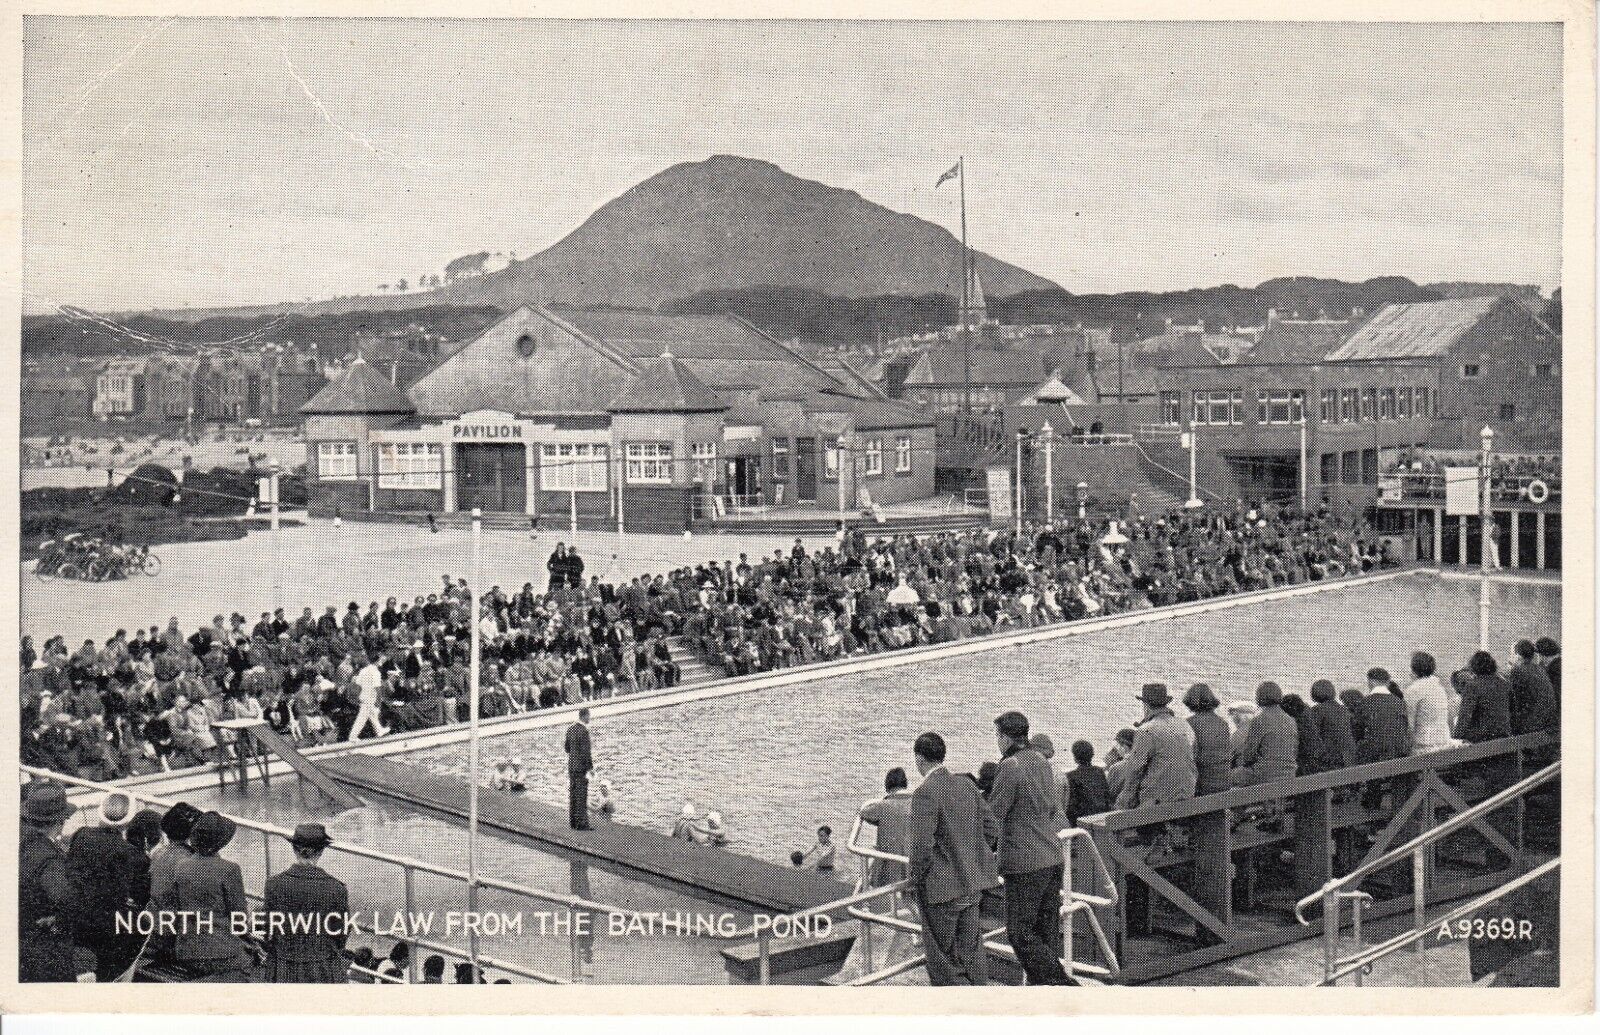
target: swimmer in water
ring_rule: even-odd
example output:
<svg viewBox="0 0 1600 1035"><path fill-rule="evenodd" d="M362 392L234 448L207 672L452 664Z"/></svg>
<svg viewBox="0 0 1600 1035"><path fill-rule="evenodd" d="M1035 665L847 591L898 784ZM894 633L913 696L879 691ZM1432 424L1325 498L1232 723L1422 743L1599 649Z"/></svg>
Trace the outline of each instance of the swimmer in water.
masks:
<svg viewBox="0 0 1600 1035"><path fill-rule="evenodd" d="M598 781L595 795L591 805L591 810L609 818L614 815L616 806L612 791L612 785L608 779L602 779Z"/></svg>
<svg viewBox="0 0 1600 1035"><path fill-rule="evenodd" d="M728 840L728 836L720 812L712 810L707 812L699 831L705 843L715 846L725 846Z"/></svg>

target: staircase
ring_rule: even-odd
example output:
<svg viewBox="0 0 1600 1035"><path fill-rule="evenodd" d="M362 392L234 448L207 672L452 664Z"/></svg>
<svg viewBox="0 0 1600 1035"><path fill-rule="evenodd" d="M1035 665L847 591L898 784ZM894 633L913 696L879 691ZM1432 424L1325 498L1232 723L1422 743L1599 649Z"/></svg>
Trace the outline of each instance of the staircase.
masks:
<svg viewBox="0 0 1600 1035"><path fill-rule="evenodd" d="M701 659L684 642L681 636L666 637L665 642L674 663L678 665L681 675L679 686L687 686L710 682L719 679L725 678L725 674L718 668Z"/></svg>

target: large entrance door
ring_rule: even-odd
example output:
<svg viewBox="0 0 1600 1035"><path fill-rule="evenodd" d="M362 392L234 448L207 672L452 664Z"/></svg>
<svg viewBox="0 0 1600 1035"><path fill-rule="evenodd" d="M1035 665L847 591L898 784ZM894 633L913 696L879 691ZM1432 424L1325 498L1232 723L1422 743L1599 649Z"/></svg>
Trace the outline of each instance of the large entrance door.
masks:
<svg viewBox="0 0 1600 1035"><path fill-rule="evenodd" d="M526 450L522 444L457 444L454 449L457 481L457 509L465 512L477 508L487 511L526 512Z"/></svg>
<svg viewBox="0 0 1600 1035"><path fill-rule="evenodd" d="M817 463L816 440L810 436L795 439L796 496L799 502L815 502L817 494Z"/></svg>
<svg viewBox="0 0 1600 1035"><path fill-rule="evenodd" d="M740 456L728 459L726 463L726 482L729 493L738 498L740 504L753 503L763 488L761 466L761 458L752 456Z"/></svg>

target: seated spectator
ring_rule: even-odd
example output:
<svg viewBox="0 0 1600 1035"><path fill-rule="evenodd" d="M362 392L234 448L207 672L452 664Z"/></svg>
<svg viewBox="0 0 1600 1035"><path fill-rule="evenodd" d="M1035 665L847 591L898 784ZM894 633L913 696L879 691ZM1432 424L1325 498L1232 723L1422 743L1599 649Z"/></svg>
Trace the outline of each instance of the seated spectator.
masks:
<svg viewBox="0 0 1600 1035"><path fill-rule="evenodd" d="M1406 757L1411 753L1412 741L1406 705L1399 688L1384 668L1373 668L1368 671L1369 689L1362 702L1363 726L1364 735L1358 744L1357 755L1360 763L1369 763Z"/></svg>
<svg viewBox="0 0 1600 1035"><path fill-rule="evenodd" d="M1076 766L1067 772L1063 796L1063 811L1069 826L1077 826L1080 817L1110 812L1113 799L1105 770L1093 764L1094 746L1086 740L1077 740L1070 749Z"/></svg>
<svg viewBox="0 0 1600 1035"><path fill-rule="evenodd" d="M1196 795L1217 793L1229 789L1232 755L1231 732L1227 722L1215 713L1220 703L1206 683L1195 683L1185 694L1182 702L1191 713L1187 721L1192 731L1197 775Z"/></svg>
<svg viewBox="0 0 1600 1035"><path fill-rule="evenodd" d="M1310 686L1310 694L1313 704L1308 715L1319 747L1315 771L1331 771L1357 764L1357 746L1348 709L1339 699L1334 683L1325 679L1318 679Z"/></svg>
<svg viewBox="0 0 1600 1035"><path fill-rule="evenodd" d="M1449 748L1457 743L1451 736L1450 703L1448 694L1436 674L1436 660L1427 652L1419 651L1413 654L1410 665L1413 681L1403 690L1414 753L1421 753Z"/></svg>
<svg viewBox="0 0 1600 1035"><path fill-rule="evenodd" d="M1281 709L1283 694L1277 682L1265 681L1258 686L1256 694L1257 712L1250 720L1243 743L1235 753L1231 782L1235 787L1250 786L1295 778L1298 755L1298 730L1294 720Z"/></svg>

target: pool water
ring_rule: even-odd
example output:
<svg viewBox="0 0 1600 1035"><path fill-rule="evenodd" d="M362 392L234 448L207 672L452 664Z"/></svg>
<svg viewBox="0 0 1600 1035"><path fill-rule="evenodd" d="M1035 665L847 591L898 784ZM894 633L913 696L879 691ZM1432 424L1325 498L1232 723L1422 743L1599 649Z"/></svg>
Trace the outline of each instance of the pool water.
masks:
<svg viewBox="0 0 1600 1035"><path fill-rule="evenodd" d="M916 782L911 745L918 733L934 729L946 739L952 772L972 771L998 755L991 719L1005 709L1020 709L1055 742L1057 769L1070 768L1070 743L1087 738L1103 754L1119 728L1132 725L1142 714L1134 695L1146 680L1166 681L1176 698L1193 682L1206 681L1223 701L1252 700L1257 683L1270 678L1308 698L1308 686L1317 677L1364 688L1367 668L1382 664L1403 684L1413 650L1434 652L1444 673L1462 667L1477 643L1477 582L1419 574L1379 583L1039 643L638 713L594 723L596 776L611 780L618 802L617 820L668 832L684 803L722 812L733 850L785 864L791 851L810 847L818 824L828 824L842 843L861 803L881 794L885 770L901 765ZM1560 636L1559 586L1491 583L1491 649L1503 660L1518 637ZM566 790L561 728L510 734L484 742L484 758L519 755L529 776L529 794L564 805ZM437 773L466 775L467 746L458 744L398 756ZM840 851L841 877L854 878L853 862Z"/></svg>
<svg viewBox="0 0 1600 1035"><path fill-rule="evenodd" d="M998 754L991 719L1003 710L1020 708L1057 746L1057 770L1070 767L1070 743L1085 738L1102 754L1118 729L1139 719L1136 691L1147 680L1164 680L1178 697L1191 682L1206 681L1224 702L1252 699L1256 684L1267 678L1303 695L1317 677L1364 688L1367 668L1384 665L1404 684L1411 651L1429 649L1445 673L1461 667L1477 645L1478 583L1420 573L1384 582L1032 644L641 712L594 723L596 774L613 782L619 821L668 831L684 802L722 812L733 850L786 865L791 851L810 847L818 824L829 824L841 845L861 803L881 794L884 771L902 765L916 782L910 746L917 734L932 729L946 737L952 771L973 771ZM637 909L705 914L726 912L677 890L624 878L487 833L481 838L481 873ZM706 937L601 936L594 939L594 976L602 982L721 983L725 978L718 952L726 943ZM466 870L463 827L393 803L349 811L330 820L333 837ZM1560 586L1497 581L1490 586L1492 650L1504 660L1516 638L1560 635ZM521 756L532 796L564 806L566 787L561 728L502 735L483 742L483 757ZM310 812L295 781L245 799L231 791L191 795L190 801L289 827ZM534 934L512 940L486 941L481 951L565 977L569 970L567 938ZM401 909L402 878L330 858L333 870L352 886L352 909ZM468 748L460 743L396 757L435 772L465 777ZM439 910L460 908L459 884L418 877L419 899ZM243 831L231 855L255 873L265 865L260 839ZM486 894L483 908L539 909ZM840 878L854 880L855 860L840 848ZM274 869L288 861L282 843L275 846Z"/></svg>

